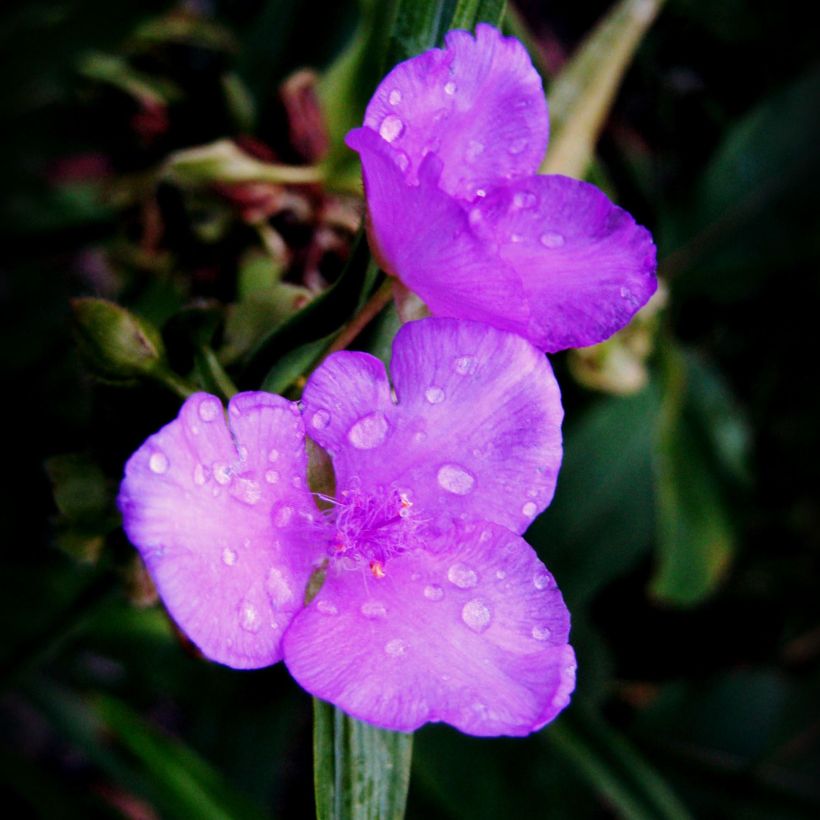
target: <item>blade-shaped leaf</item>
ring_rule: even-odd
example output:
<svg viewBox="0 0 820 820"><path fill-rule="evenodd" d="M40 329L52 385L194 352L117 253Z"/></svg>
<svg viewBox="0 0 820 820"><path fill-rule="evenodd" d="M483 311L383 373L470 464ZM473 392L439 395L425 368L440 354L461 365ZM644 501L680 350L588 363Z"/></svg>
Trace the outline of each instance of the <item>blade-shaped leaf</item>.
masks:
<svg viewBox="0 0 820 820"><path fill-rule="evenodd" d="M387 731L353 719L324 701L314 700L314 777L317 820L400 820L404 815L410 772L413 735Z"/></svg>

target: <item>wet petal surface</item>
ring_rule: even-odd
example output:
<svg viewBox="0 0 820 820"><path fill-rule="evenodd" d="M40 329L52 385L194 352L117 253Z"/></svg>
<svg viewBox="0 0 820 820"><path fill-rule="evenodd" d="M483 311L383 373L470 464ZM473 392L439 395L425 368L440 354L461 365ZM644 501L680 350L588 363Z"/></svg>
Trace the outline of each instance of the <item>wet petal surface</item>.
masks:
<svg viewBox="0 0 820 820"><path fill-rule="evenodd" d="M207 657L238 669L270 665L281 658L281 636L300 606L317 551L305 544L299 530L318 514L307 488L303 423L296 406L280 397L261 392L239 394L231 400L227 414L217 398L201 392L187 399L176 419L148 439L129 461L118 499L127 536L137 546L171 616Z"/></svg>

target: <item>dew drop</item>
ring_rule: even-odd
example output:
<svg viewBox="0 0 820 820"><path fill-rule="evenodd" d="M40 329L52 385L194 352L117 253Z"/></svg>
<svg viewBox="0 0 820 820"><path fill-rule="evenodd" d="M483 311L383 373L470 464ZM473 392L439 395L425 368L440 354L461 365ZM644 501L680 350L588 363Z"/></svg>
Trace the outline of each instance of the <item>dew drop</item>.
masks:
<svg viewBox="0 0 820 820"><path fill-rule="evenodd" d="M531 634L534 639L541 641L547 641L551 636L552 632L550 628L546 626L541 626L537 625L532 627Z"/></svg>
<svg viewBox="0 0 820 820"><path fill-rule="evenodd" d="M240 461L244 462L247 461L248 451L247 447L240 445L237 449Z"/></svg>
<svg viewBox="0 0 820 820"><path fill-rule="evenodd" d="M465 156L468 161L474 160L483 153L485 148L484 144L476 140L469 140Z"/></svg>
<svg viewBox="0 0 820 820"><path fill-rule="evenodd" d="M504 580L508 574L503 570L498 569L495 573L495 577L499 580Z"/></svg>
<svg viewBox="0 0 820 820"><path fill-rule="evenodd" d="M426 585L423 591L424 597L432 601L440 601L444 596L444 591L441 586L434 584Z"/></svg>
<svg viewBox="0 0 820 820"><path fill-rule="evenodd" d="M268 454L268 461L272 462L276 462L279 458L280 455L278 450L274 449L271 449Z"/></svg>
<svg viewBox="0 0 820 820"><path fill-rule="evenodd" d="M237 558L237 554L234 550L229 548L224 548L222 555L222 559L223 563L227 566L232 566L236 564Z"/></svg>
<svg viewBox="0 0 820 820"><path fill-rule="evenodd" d="M387 642L384 647L386 654L392 657L399 657L404 655L407 649L407 645L402 639L395 638Z"/></svg>
<svg viewBox="0 0 820 820"><path fill-rule="evenodd" d="M164 474L168 469L169 465L169 461L166 455L160 451L156 451L150 456L149 463L149 467L152 472L156 474Z"/></svg>
<svg viewBox="0 0 820 820"><path fill-rule="evenodd" d="M201 420L205 422L210 422L217 418L220 410L220 405L216 400L210 399L206 399L199 403L198 414Z"/></svg>
<svg viewBox="0 0 820 820"><path fill-rule="evenodd" d="M276 568L272 568L269 572L265 583L265 587L271 602L276 608L281 607L294 599L293 591L281 571Z"/></svg>
<svg viewBox="0 0 820 820"><path fill-rule="evenodd" d="M382 444L386 437L389 426L387 420L381 412L375 412L361 418L352 426L348 434L348 439L353 446L359 449L372 449Z"/></svg>
<svg viewBox="0 0 820 820"><path fill-rule="evenodd" d="M508 152L513 155L517 155L522 153L525 149L528 141L524 138L520 138L510 143L508 147Z"/></svg>
<svg viewBox="0 0 820 820"><path fill-rule="evenodd" d="M250 505L254 505L260 500L262 493L260 484L256 480L239 478L234 486L233 493L240 501Z"/></svg>
<svg viewBox="0 0 820 820"><path fill-rule="evenodd" d="M552 576L544 569L539 569L533 577L533 584L535 588L541 590L550 588L552 586L553 582Z"/></svg>
<svg viewBox="0 0 820 820"><path fill-rule="evenodd" d="M523 515L529 518L533 518L537 511L537 507L535 503L530 500L523 505L521 510Z"/></svg>
<svg viewBox="0 0 820 820"><path fill-rule="evenodd" d="M475 587L478 582L478 578L477 573L468 566L461 562L457 562L448 568L447 578L453 585L461 589L466 589Z"/></svg>
<svg viewBox="0 0 820 820"><path fill-rule="evenodd" d="M468 216L468 220L471 225L476 225L481 222L482 218L481 210L477 207L470 210Z"/></svg>
<svg viewBox="0 0 820 820"><path fill-rule="evenodd" d="M449 80L444 86L444 92L449 96L453 96L456 92L457 88L455 83Z"/></svg>
<svg viewBox="0 0 820 820"><path fill-rule="evenodd" d="M258 632L262 625L262 619L253 604L248 601L244 601L240 604L239 617L240 626L245 630L252 633Z"/></svg>
<svg viewBox="0 0 820 820"><path fill-rule="evenodd" d="M265 479L267 483L271 484L275 484L278 482L280 477L278 471L271 469L265 472Z"/></svg>
<svg viewBox="0 0 820 820"><path fill-rule="evenodd" d="M377 619L385 617L386 613L386 609L384 605L377 601L367 601L361 605L360 612L366 617L370 619Z"/></svg>
<svg viewBox="0 0 820 820"><path fill-rule="evenodd" d="M489 625L491 620L491 612L489 608L481 599L476 598L467 602L462 609L462 619L467 626L474 631L479 633L485 631Z"/></svg>
<svg viewBox="0 0 820 820"><path fill-rule="evenodd" d="M530 192L517 192L513 198L513 206L517 209L527 209L532 207L536 201L535 195Z"/></svg>
<svg viewBox="0 0 820 820"><path fill-rule="evenodd" d="M395 106L399 104L402 99L402 95L400 89L394 89L389 92L388 99L389 104Z"/></svg>
<svg viewBox="0 0 820 820"><path fill-rule="evenodd" d="M472 491L475 483L475 479L473 475L458 465L450 464L445 464L439 470L437 476L438 484L445 490L456 495L466 495Z"/></svg>
<svg viewBox="0 0 820 820"><path fill-rule="evenodd" d="M404 129L404 123L397 115L389 114L383 119L379 128L379 134L386 142L391 143L397 139L402 133Z"/></svg>
<svg viewBox="0 0 820 820"><path fill-rule="evenodd" d="M214 478L220 485L226 485L230 483L232 475L232 472L230 466L224 463L215 463L213 469Z"/></svg>
<svg viewBox="0 0 820 820"><path fill-rule="evenodd" d="M487 194L485 189L479 188L478 190L477 188L475 193L477 197L482 198L486 197Z"/></svg>
<svg viewBox="0 0 820 820"><path fill-rule="evenodd" d="M405 171L409 165L409 159L406 153L399 151L395 151L394 158L395 162L401 171Z"/></svg>
<svg viewBox="0 0 820 820"><path fill-rule="evenodd" d="M472 375L476 372L478 364L474 356L461 356L456 359L454 363L454 368L457 373L461 375Z"/></svg>
<svg viewBox="0 0 820 820"><path fill-rule="evenodd" d="M521 234L513 233L510 236L510 241L513 243L520 243L522 242L524 238Z"/></svg>
<svg viewBox="0 0 820 820"><path fill-rule="evenodd" d="M540 241L542 245L548 248L558 248L563 246L565 242L565 238L562 234L555 232L545 232L540 237Z"/></svg>
<svg viewBox="0 0 820 820"><path fill-rule="evenodd" d="M425 394L426 400L431 404L438 404L444 401L445 395L443 388L433 386L426 389Z"/></svg>
<svg viewBox="0 0 820 820"><path fill-rule="evenodd" d="M330 421L330 414L325 410L318 410L313 414L311 422L314 428L319 429L323 429L327 427Z"/></svg>
<svg viewBox="0 0 820 820"><path fill-rule="evenodd" d="M288 506L282 506L277 512L274 519L274 523L278 528L286 527L290 522L293 516L294 510Z"/></svg>
<svg viewBox="0 0 820 820"><path fill-rule="evenodd" d="M317 607L318 611L325 615L331 616L332 615L336 615L338 611L337 607L332 603L324 599L317 602Z"/></svg>
<svg viewBox="0 0 820 820"><path fill-rule="evenodd" d="M195 467L193 477L195 484L199 486L203 486L207 482L207 477L206 468L199 462Z"/></svg>

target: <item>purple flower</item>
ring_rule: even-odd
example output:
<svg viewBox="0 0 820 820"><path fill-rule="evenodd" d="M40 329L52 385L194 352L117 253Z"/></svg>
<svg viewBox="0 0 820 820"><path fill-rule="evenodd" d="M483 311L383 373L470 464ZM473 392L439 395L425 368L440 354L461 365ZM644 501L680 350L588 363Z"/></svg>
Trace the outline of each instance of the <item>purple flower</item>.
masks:
<svg viewBox="0 0 820 820"><path fill-rule="evenodd" d="M331 356L314 374L304 390L303 408L267 393L241 393L232 399L226 416L217 398L199 393L185 402L178 418L149 438L128 462L119 500L126 532L141 553L171 616L209 658L236 668L262 667L282 659L302 687L361 719L393 730L410 731L429 721L444 721L474 735L525 734L550 721L567 703L574 684L574 654L568 643L569 615L551 576L519 534L551 500L561 457L561 408L558 388L546 359L522 338L472 322L430 319L403 326L394 343L390 385L382 363L365 353L343 352ZM337 488L321 512L306 482L305 430L333 459ZM307 582L318 565L325 566L325 583L310 605L303 604Z"/></svg>
<svg viewBox="0 0 820 820"><path fill-rule="evenodd" d="M592 185L562 176L535 175L546 149L548 133L547 108L541 82L522 44L481 23L474 37L462 30L448 33L445 49L433 49L396 66L381 83L366 110L364 127L349 132L346 143L361 154L368 211L371 244L383 267L421 297L436 315L478 320L520 334L546 352L598 343L625 325L656 289L656 254L650 234Z"/></svg>

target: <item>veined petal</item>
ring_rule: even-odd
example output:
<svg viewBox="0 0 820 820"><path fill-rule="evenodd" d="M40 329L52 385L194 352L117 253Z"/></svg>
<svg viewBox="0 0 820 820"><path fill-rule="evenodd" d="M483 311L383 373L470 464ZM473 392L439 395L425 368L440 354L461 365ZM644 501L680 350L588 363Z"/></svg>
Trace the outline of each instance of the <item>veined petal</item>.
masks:
<svg viewBox="0 0 820 820"><path fill-rule="evenodd" d="M423 158L431 152L443 161L442 188L451 195L468 200L476 198L476 191L498 179L512 179L534 173L545 154L548 132L547 107L541 81L521 43L486 24L477 25L475 37L466 31L453 31L447 35L444 49L433 49L397 65L379 85L366 111L364 124L391 146L409 181L416 182Z"/></svg>
<svg viewBox="0 0 820 820"><path fill-rule="evenodd" d="M488 236L492 234L497 257L515 270L529 306L529 323L525 335L538 347L549 352L599 343L624 326L656 290L656 251L650 233L594 186L574 179L556 175L536 176L492 189L476 207ZM517 319L507 320L502 303L495 305L498 326L518 329Z"/></svg>
<svg viewBox="0 0 820 820"><path fill-rule="evenodd" d="M314 556L293 525L310 521L318 512L306 487L306 462L303 422L295 406L280 397L262 393L241 393L231 400L227 417L218 398L199 392L184 403L178 418L147 439L127 463L118 501L127 535L140 552L171 617L208 658L239 669L267 666L281 659L281 636L302 603Z"/></svg>
<svg viewBox="0 0 820 820"><path fill-rule="evenodd" d="M316 599L294 619L284 639L285 662L294 678L308 691L337 705L353 716L391 730L412 731L427 722L443 721L473 735L525 735L543 726L567 705L575 683L575 659L568 642L569 614L551 576L525 541L503 528L489 524L469 524L430 545L430 550L417 550L390 560L381 579L355 571L331 572Z"/></svg>
<svg viewBox="0 0 820 820"><path fill-rule="evenodd" d="M388 147L371 129L363 128L350 133L348 140L361 154L368 213L368 233L372 247L382 266L420 296L438 314L497 324L499 306L503 305L508 328L516 327L525 333L529 322L529 312L522 285L513 268L492 255L480 224L481 212L477 207L466 209L440 189L438 182L443 167L437 156L429 155L422 164L417 184L407 183Z"/></svg>
<svg viewBox="0 0 820 820"><path fill-rule="evenodd" d="M414 506L413 514L435 526L446 527L454 519L489 520L521 533L552 498L562 454L560 425L563 417L559 390L546 357L521 337L478 323L446 319L428 319L404 325L394 340L392 370L397 401L394 405L382 364L366 353L338 353L328 359L310 378L303 395L309 435L332 454L340 491L352 486L365 490L392 487L405 493Z"/></svg>

